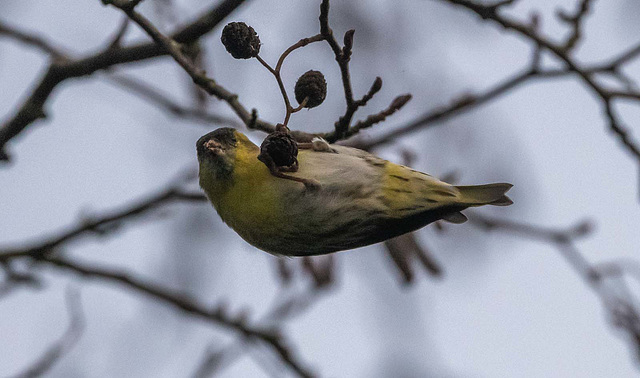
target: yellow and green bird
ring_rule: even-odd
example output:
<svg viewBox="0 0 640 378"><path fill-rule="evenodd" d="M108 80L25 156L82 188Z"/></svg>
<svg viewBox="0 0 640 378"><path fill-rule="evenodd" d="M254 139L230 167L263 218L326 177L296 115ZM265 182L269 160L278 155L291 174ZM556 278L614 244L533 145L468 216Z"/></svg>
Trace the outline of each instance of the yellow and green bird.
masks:
<svg viewBox="0 0 640 378"><path fill-rule="evenodd" d="M299 170L288 175L316 182L319 186L313 190L298 182L276 177L270 171L258 158L261 149L243 134L232 128L220 128L201 137L196 144L199 163L199 182L222 220L253 246L275 255L301 256L318 255L370 245L416 230L440 219L454 223L462 223L467 219L460 211L470 207L488 205L506 206L513 203L505 194L513 185L506 183L471 186L454 186L419 171L381 159L363 150L316 141L315 148L299 150Z"/></svg>

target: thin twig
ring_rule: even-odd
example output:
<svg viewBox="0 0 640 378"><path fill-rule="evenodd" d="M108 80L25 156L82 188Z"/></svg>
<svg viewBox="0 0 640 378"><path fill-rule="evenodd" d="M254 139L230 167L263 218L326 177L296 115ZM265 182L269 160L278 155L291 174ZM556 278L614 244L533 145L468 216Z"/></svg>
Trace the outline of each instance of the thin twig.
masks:
<svg viewBox="0 0 640 378"><path fill-rule="evenodd" d="M117 75L108 75L104 77L109 81L118 84L118 86L126 88L135 94L167 111L176 117L197 120L207 124L224 125L235 127L240 127L240 123L233 119L212 113L199 108L190 108L180 105L166 94L162 93L156 88L138 79L119 74Z"/></svg>
<svg viewBox="0 0 640 378"><path fill-rule="evenodd" d="M441 278L443 273L443 269L427 248L426 248L417 241L415 233L407 233L384 242L386 252L392 260L400 272L404 283L409 284L413 283L414 275L413 264L416 259L425 270L434 277Z"/></svg>
<svg viewBox="0 0 640 378"><path fill-rule="evenodd" d="M230 92L215 81L207 76L205 72L194 65L192 61L182 52L181 45L176 40L166 36L159 31L148 19L137 12L133 8L129 8L117 1L105 0L126 13L129 18L137 24L178 63L191 78L193 82L208 93L228 103L237 116L247 125L251 124L255 127L268 132L272 131L273 127L270 125L261 121L253 122L251 114L238 102L237 95Z"/></svg>
<svg viewBox="0 0 640 378"><path fill-rule="evenodd" d="M564 51L568 52L575 48L576 44L582 37L582 28L585 17L587 16L590 10L591 0L581 0L575 14L569 14L566 12L561 10L557 11L557 17L562 21L568 24L572 30L563 44Z"/></svg>
<svg viewBox="0 0 640 378"><path fill-rule="evenodd" d="M341 72L344 93L347 106L345 113L335 124L335 132L337 139L341 139L348 129L352 118L357 108L353 106L354 101L349 69L350 54L345 56L344 52L333 35L333 32L329 25L328 16L329 18L329 0L322 0L319 19L321 33L333 51ZM353 38L353 32L349 31L352 37L347 40L352 44ZM351 45L347 51L351 52Z"/></svg>
<svg viewBox="0 0 640 378"><path fill-rule="evenodd" d="M512 234L549 243L555 246L562 256L580 277L598 296L609 316L613 326L623 331L633 342L634 348L637 353L636 359L640 359L640 306L636 298L634 298L625 281L625 275L629 270L620 262L601 263L597 265L591 264L574 245L577 240L586 236L590 233L592 228L588 222L582 222L566 230L562 230L525 224L501 219L491 218L474 213L469 219L475 225L486 231L502 231Z"/></svg>
<svg viewBox="0 0 640 378"><path fill-rule="evenodd" d="M402 95L394 99L387 109L385 109L379 113L368 116L365 120L357 122L352 126L343 134L343 138L348 138L358 133L362 130L384 121L387 117L393 114L402 108L412 97L409 93L405 95ZM337 136L331 133L327 135L328 141L333 141Z"/></svg>
<svg viewBox="0 0 640 378"><path fill-rule="evenodd" d="M312 286L311 288L305 289L276 301L268 312L261 318L261 322L275 326L281 325L286 321L303 314L315 304L327 290L319 290L317 286ZM248 342L253 340L244 338L224 346L208 351L199 363L193 374L193 378L205 378L211 376L225 367L230 365L233 361L242 355L242 349L246 347Z"/></svg>
<svg viewBox="0 0 640 378"><path fill-rule="evenodd" d="M257 55L256 58L275 78L282 96L285 103L285 117L283 123L286 127L292 112L291 111L292 107L289 99L283 82L281 76L280 71L273 68L264 60L262 59L260 55Z"/></svg>
<svg viewBox="0 0 640 378"><path fill-rule="evenodd" d="M6 144L30 125L37 120L45 118L45 106L54 90L61 83L71 78L84 77L93 73L119 64L140 61L168 54L168 50L154 42L150 42L119 48L107 48L103 51L96 54L75 60L53 62L46 71L42 78L37 81L33 90L14 115L9 118L0 128L0 160L9 160L9 155L6 150ZM194 42L210 31L229 14L242 4L245 0L223 0L204 13L197 19L171 35L172 39L181 44L189 44ZM237 96L226 92L229 104L240 117L246 125L250 120L252 115L237 101ZM259 119L255 124L255 128L267 131L273 131L273 126Z"/></svg>
<svg viewBox="0 0 640 378"><path fill-rule="evenodd" d="M105 235L114 232L124 223L174 201L201 202L206 201L206 197L200 193L187 193L176 185L171 185L165 189L144 199L122 208L106 212L92 219L86 219L73 226L47 237L41 238L41 241L26 243L24 247L0 247L0 261L6 261L20 257L37 257L50 253L55 249L89 234Z"/></svg>
<svg viewBox="0 0 640 378"><path fill-rule="evenodd" d="M520 86L531 82L535 79L541 80L562 78L571 75L575 75L574 71L567 69L549 69L543 70L539 68L535 59L533 59L530 67L493 85L488 89L478 94L459 96L447 106L437 107L405 125L394 127L393 130L371 140L355 142L358 147L365 149L370 149L390 143L402 136L429 126L442 125L442 121L471 110L494 100ZM591 75L602 74L614 71L622 65L640 56L640 43L608 61L585 68L583 71ZM613 97L615 92L610 92Z"/></svg>
<svg viewBox="0 0 640 378"><path fill-rule="evenodd" d="M361 148L366 149L375 148L389 143L401 136L414 131L422 129L427 126L472 109L497 98L501 95L506 93L510 90L526 82L535 76L540 75L529 70L526 71L515 75L500 82L480 94L460 96L458 100L452 101L451 105L436 108L426 113L408 124L399 126L377 138L356 144Z"/></svg>
<svg viewBox="0 0 640 378"><path fill-rule="evenodd" d="M468 0L440 0L440 1L463 7L473 12L484 19L490 20L522 36L548 51L565 65L567 70L574 72L582 81L601 100L603 106L603 110L608 120L609 129L615 134L628 152L640 163L640 147L631 138L628 131L621 123L617 117L613 109L612 102L614 99L607 88L603 87L594 79L593 74L582 68L573 57L571 57L564 45L557 44L543 37L527 25L519 22L512 18L499 14L497 6L487 6Z"/></svg>
<svg viewBox="0 0 640 378"><path fill-rule="evenodd" d="M345 34L343 40L343 47L341 47L335 38L329 24L329 0L322 0L319 19L320 23L320 33L328 43L332 50L341 72L344 94L347 107L344 114L334 123L334 131L323 135L326 140L330 142L335 142L344 139L357 133L361 128L370 126L384 119L386 116L376 122L375 119L379 119L381 115L387 112L387 115L393 114L395 110L391 112L384 110L375 115L370 116L367 121L361 122L352 127L351 124L355 112L361 107L365 106L368 101L381 89L382 83L381 77L376 77L369 91L359 100L354 100L349 68L353 45L353 41L355 30L348 30ZM395 103L402 96L396 98Z"/></svg>
<svg viewBox="0 0 640 378"><path fill-rule="evenodd" d="M105 268L92 267L61 256L43 256L37 260L47 265L72 271L88 278L95 278L123 285L129 289L146 295L154 299L179 309L184 312L232 329L239 332L247 338L256 338L270 346L287 366L302 377L309 377L313 375L295 359L291 350L287 347L283 336L276 330L264 330L248 325L242 316L238 317L232 317L226 314L222 307L207 308L185 294L175 293L168 289L139 279L130 274L121 271Z"/></svg>
<svg viewBox="0 0 640 378"><path fill-rule="evenodd" d="M22 31L12 26L10 26L0 21L0 36L3 35L7 37L12 38L24 44L37 48L43 52L50 55L55 59L66 59L66 54L60 49L56 47L44 39L34 34L24 31Z"/></svg>
<svg viewBox="0 0 640 378"><path fill-rule="evenodd" d="M277 82L285 104L285 117L283 123L283 125L287 126L291 115L299 110L298 108L293 108L285 88L281 75L281 69L285 59L289 54L297 49L304 47L311 43L324 40L324 36L319 34L314 36L302 39L297 42L288 48L281 54L275 67L271 67L261 56L257 55L256 58L275 78ZM298 107L302 109L302 104Z"/></svg>
<svg viewBox="0 0 640 378"><path fill-rule="evenodd" d="M305 377L311 375L301 364L294 359L290 350L286 348L281 336L276 333L258 330L250 327L240 318L231 318L225 315L220 309L208 310L191 299L183 295L173 293L167 289L142 281L127 273L112 269L92 267L59 255L50 253L66 244L88 234L97 234L102 235L113 232L125 222L147 213L163 205L174 201L191 202L206 202L206 197L200 193L191 193L181 190L178 184L173 184L155 194L135 203L116 210L106 212L92 220L82 222L78 224L35 243L27 243L27 247L17 248L0 248L0 261L9 261L20 258L34 259L38 263L74 271L84 276L96 278L119 283L176 307L184 311L210 320L224 326L230 327L242 333L247 337L256 337L268 344L292 370Z"/></svg>
<svg viewBox="0 0 640 378"><path fill-rule="evenodd" d="M111 42L108 43L108 49L114 49L119 48L121 47L121 43L128 30L130 23L130 21L128 17L124 16L118 29Z"/></svg>
<svg viewBox="0 0 640 378"><path fill-rule="evenodd" d="M3 279L0 285L0 299L14 292L17 288L27 286L33 289L41 289L43 286L42 280L33 273L27 270L18 270L8 261L3 261L0 266L3 272Z"/></svg>

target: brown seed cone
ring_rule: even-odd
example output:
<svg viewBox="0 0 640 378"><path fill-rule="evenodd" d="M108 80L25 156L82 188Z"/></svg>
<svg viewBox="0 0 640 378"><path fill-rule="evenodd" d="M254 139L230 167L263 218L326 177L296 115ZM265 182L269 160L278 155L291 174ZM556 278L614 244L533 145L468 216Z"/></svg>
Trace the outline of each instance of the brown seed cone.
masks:
<svg viewBox="0 0 640 378"><path fill-rule="evenodd" d="M258 55L260 48L260 40L256 32L253 28L242 22L231 22L225 26L222 32L221 40L227 51L236 59L247 59L255 57Z"/></svg>
<svg viewBox="0 0 640 378"><path fill-rule="evenodd" d="M324 100L326 98L327 88L326 80L321 72L310 70L300 76L295 85L295 98L300 105L307 98L308 98L305 108L312 108L321 104Z"/></svg>
<svg viewBox="0 0 640 378"><path fill-rule="evenodd" d="M298 147L295 139L286 131L280 130L272 133L267 136L261 145L261 151L260 155L269 155L277 167L292 167L297 161Z"/></svg>

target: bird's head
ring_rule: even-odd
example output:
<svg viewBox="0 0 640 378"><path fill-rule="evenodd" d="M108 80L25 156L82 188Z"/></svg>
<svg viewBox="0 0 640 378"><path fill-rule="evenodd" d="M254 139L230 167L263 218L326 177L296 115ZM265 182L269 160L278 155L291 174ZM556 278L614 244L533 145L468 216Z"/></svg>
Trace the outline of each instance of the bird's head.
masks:
<svg viewBox="0 0 640 378"><path fill-rule="evenodd" d="M201 137L196 143L196 147L201 177L205 172L211 175L216 179L228 179L232 175L238 141L235 130L231 128L220 128Z"/></svg>
<svg viewBox="0 0 640 378"><path fill-rule="evenodd" d="M200 185L205 189L230 183L233 177L233 171L238 161L248 152L257 154L258 147L254 144L243 134L232 128L220 128L199 138L196 143L196 147L199 164Z"/></svg>

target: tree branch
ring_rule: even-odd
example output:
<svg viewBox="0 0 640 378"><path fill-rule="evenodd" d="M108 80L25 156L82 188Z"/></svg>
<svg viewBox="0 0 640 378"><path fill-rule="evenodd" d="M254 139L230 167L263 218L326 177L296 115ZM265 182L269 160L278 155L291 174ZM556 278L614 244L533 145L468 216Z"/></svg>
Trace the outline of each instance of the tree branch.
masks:
<svg viewBox="0 0 640 378"><path fill-rule="evenodd" d="M200 193L189 193L184 191L177 185L170 185L165 189L144 199L119 209L108 211L92 219L86 219L67 229L58 232L37 242L25 243L26 247L0 247L0 262L20 257L38 257L52 253L55 249L89 234L104 236L117 230L124 223L174 201L205 202L207 198Z"/></svg>
<svg viewBox="0 0 640 378"><path fill-rule="evenodd" d="M178 41L164 35L146 18L129 6L127 2L112 0L104 0L103 2L111 4L119 8L126 13L129 18L137 24L182 67L187 74L192 78L193 82L208 93L228 103L228 104L245 125L255 127L266 132L270 132L275 128L266 122L253 120L252 115L238 100L237 95L232 93L207 76L205 72L196 67L190 59L185 56Z"/></svg>
<svg viewBox="0 0 640 378"><path fill-rule="evenodd" d="M486 231L501 231L511 234L552 244L580 277L598 296L609 316L613 326L624 332L633 343L637 354L636 359L640 360L640 310L637 299L632 294L625 280L625 276L628 271L622 263L616 262L602 263L598 265L591 264L580 252L575 245L575 241L589 234L592 228L588 222L582 222L566 230L561 230L546 228L483 216L474 213L469 219L473 224Z"/></svg>
<svg viewBox="0 0 640 378"><path fill-rule="evenodd" d="M574 14L568 14L567 12L560 10L557 11L557 17L562 21L569 25L572 30L562 46L566 52L568 52L575 48L576 44L582 37L582 26L585 18L589 13L591 4L591 0L581 0L577 10Z"/></svg>
<svg viewBox="0 0 640 378"><path fill-rule="evenodd" d="M343 87L347 108L343 114L334 125L335 131L322 135L328 142L335 142L346 138L357 133L361 128L370 126L385 119L387 115L392 114L401 107L404 103L391 112L387 109L382 111L376 115L370 116L368 121L364 121L364 123L359 123L357 128L352 129L351 124L354 114L359 108L364 106L382 87L382 81L380 77L376 77L369 91L359 100L354 100L350 76L349 65L352 52L354 34L356 30L349 30L345 33L342 48L333 35L333 32L329 25L329 0L322 0L319 19L320 23L321 34L331 47L341 72ZM394 105L402 96L407 101L411 98L410 95L398 96L394 101Z"/></svg>
<svg viewBox="0 0 640 378"><path fill-rule="evenodd" d="M316 284L307 289L302 290L289 296L285 296L280 300L275 302L260 322L276 325L281 325L286 321L302 314L316 303L327 290L321 290ZM208 351L196 368L193 377L196 378L205 378L211 376L226 366L230 365L237 357L241 356L241 352L252 339L243 338L225 346Z"/></svg>
<svg viewBox="0 0 640 378"><path fill-rule="evenodd" d="M355 142L357 146L364 149L372 149L389 143L401 136L423 128L464 112L468 111L495 99L535 77L542 77L541 73L534 73L530 69L502 81L480 94L459 96L457 100L451 101L451 105L436 108L423 115L416 120L409 123L395 128L391 131L379 137L367 141L359 142Z"/></svg>
<svg viewBox="0 0 640 378"><path fill-rule="evenodd" d="M110 75L106 76L107 81L115 83L120 87L126 88L143 99L153 104L157 105L162 109L177 117L195 120L203 122L207 124L226 125L233 127L240 127L240 123L234 119L208 112L205 110L197 108L189 108L179 104L168 96L150 85L134 78L119 74L117 75Z"/></svg>
<svg viewBox="0 0 640 378"><path fill-rule="evenodd" d="M126 287L177 308L189 314L235 330L239 332L248 338L256 338L270 346L291 369L303 377L312 376L293 356L291 351L287 348L283 336L276 330L263 330L248 325L242 316L234 318L226 314L221 307L208 309L197 303L194 299L182 294L173 293L167 289L138 279L131 275L123 272L103 268L91 267L63 257L43 256L36 261L68 270L89 278L95 278L120 284Z"/></svg>
<svg viewBox="0 0 640 378"><path fill-rule="evenodd" d="M126 47L113 48L109 46L101 52L87 57L63 62L59 61L52 62L34 89L15 114L0 127L0 160L8 160L9 156L6 150L6 144L24 130L35 121L45 118L45 105L58 84L70 78L79 78L116 65L144 60L168 54L167 50L154 42L149 42ZM244 0L225 0L213 7L196 20L173 34L171 38L181 44L188 44L196 41L205 34L209 32L228 15L244 2ZM251 114L245 110L240 118L246 123L251 119ZM269 125L261 121L257 121L255 126L268 128ZM229 99L234 96L228 93Z"/></svg>
<svg viewBox="0 0 640 378"><path fill-rule="evenodd" d="M66 54L61 50L42 38L34 34L20 30L12 26L10 26L0 21L0 36L4 35L5 36L16 40L26 45L34 47L51 56L55 59L66 59Z"/></svg>
<svg viewBox="0 0 640 378"><path fill-rule="evenodd" d="M612 106L612 100L615 98L610 94L609 90L601 86L596 82L591 73L584 69L569 55L570 49L563 45L557 44L541 36L532 28L511 18L498 14L499 5L488 6L480 4L467 0L441 0L441 1L466 8L484 19L490 20L509 30L513 31L531 41L538 46L547 50L566 65L567 70L572 71L580 77L582 81L602 102L603 106L603 110L607 117L610 130L614 132L624 147L636 160L640 165L640 147L631 138L625 127L623 127L616 116ZM585 13L588 8L588 1L583 0L582 6L585 8L585 11L579 10L576 17L578 23ZM576 40L570 44L575 44Z"/></svg>
<svg viewBox="0 0 640 378"><path fill-rule="evenodd" d="M259 339L269 345L292 370L304 377L313 376L294 357L291 352L286 346L281 335L274 331L265 331L248 326L242 318L232 318L227 315L219 308L211 310L207 309L192 299L138 279L130 274L107 268L92 267L62 256L54 252L62 246L88 234L94 234L105 235L113 232L125 222L138 217L173 201L198 202L206 202L206 197L200 193L189 193L181 190L177 184L173 184L155 194L133 204L117 210L109 211L93 220L82 222L45 239L41 241L22 248L0 248L0 262L7 262L21 258L31 259L37 263L72 271L86 277L97 278L111 282L117 283L173 306L185 312L233 329L240 332L246 337Z"/></svg>

